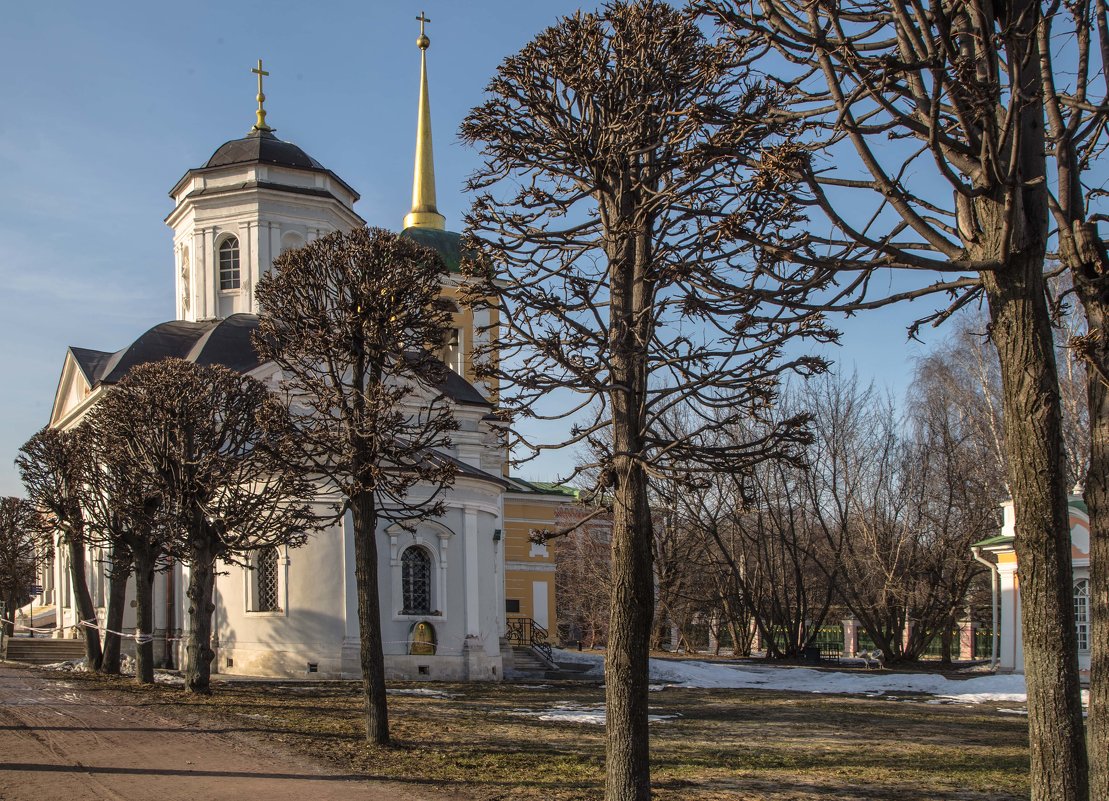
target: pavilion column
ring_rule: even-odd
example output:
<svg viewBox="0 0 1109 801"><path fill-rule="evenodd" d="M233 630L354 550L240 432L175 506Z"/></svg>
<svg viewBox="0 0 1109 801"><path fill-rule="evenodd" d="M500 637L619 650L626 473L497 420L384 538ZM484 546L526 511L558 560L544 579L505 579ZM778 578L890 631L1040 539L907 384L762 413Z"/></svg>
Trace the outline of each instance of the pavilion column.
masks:
<svg viewBox="0 0 1109 801"><path fill-rule="evenodd" d="M842 620L844 639L843 656L853 658L857 656L858 652L858 637L859 621L853 617L849 617Z"/></svg>

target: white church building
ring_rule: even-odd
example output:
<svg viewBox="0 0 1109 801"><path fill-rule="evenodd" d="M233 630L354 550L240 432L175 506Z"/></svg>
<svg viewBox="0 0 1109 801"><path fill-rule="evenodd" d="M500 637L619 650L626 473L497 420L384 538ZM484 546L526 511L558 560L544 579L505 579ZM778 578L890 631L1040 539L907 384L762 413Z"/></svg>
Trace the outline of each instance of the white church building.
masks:
<svg viewBox="0 0 1109 801"><path fill-rule="evenodd" d="M442 293L454 305L456 330L442 353L452 372L442 388L451 401L460 426L446 455L460 466L443 517L421 524L415 534L396 528L379 531L380 597L388 676L395 678L499 680L511 663L510 640L522 631L543 633L554 621L554 559L545 547L528 542L531 530L552 527L557 508L573 499L565 493L509 478L504 443L497 429L487 388L474 381L469 360L478 327L487 323L456 303L459 282L459 235L448 231L436 207L426 63L427 37L420 33L421 73L413 204L402 233L439 250L450 272ZM72 346L66 354L50 420L51 427L72 428L134 365L170 357L225 365L276 387L281 377L276 365L259 361L249 338L258 321L253 289L280 253L332 232L365 225L354 207L360 197L350 184L294 144L280 140L266 123L260 61L257 121L246 136L221 144L203 165L188 170L170 191L174 208L164 220L173 232L171 265L176 277L176 319L154 325L130 344L114 353ZM352 678L360 675L353 541L348 521L311 536L304 547L266 549L252 555L250 568L222 564L216 585L215 672L265 676ZM156 657L169 666L183 666L188 567L178 563L155 578ZM54 604L57 636L73 636L76 619L63 548L56 548L38 604ZM108 590L106 554L94 551L89 560L89 584L103 624ZM133 608L128 610L124 626L134 626Z"/></svg>

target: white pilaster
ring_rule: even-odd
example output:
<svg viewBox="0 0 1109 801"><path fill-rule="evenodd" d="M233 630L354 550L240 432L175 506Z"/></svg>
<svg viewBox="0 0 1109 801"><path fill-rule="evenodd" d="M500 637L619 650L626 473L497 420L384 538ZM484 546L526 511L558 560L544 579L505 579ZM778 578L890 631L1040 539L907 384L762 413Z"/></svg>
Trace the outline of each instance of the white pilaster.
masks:
<svg viewBox="0 0 1109 801"><path fill-rule="evenodd" d="M466 638L481 636L480 614L480 596L482 592L479 576L478 537L478 511L466 506L464 513L464 551L466 610Z"/></svg>

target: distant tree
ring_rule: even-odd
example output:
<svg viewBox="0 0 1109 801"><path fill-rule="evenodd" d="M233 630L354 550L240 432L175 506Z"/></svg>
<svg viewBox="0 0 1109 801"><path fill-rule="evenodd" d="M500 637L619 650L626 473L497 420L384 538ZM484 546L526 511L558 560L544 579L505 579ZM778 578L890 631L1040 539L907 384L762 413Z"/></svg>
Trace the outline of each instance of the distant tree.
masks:
<svg viewBox="0 0 1109 801"><path fill-rule="evenodd" d="M993 535L999 528L999 506L1006 496L1001 466L992 458L992 442L983 436L974 405L962 405L968 392L947 380L948 376L942 357L932 354L920 363L908 392L907 430L909 461L906 468L917 515L915 526L924 545L925 559L917 566L918 584L926 588L934 614L920 625L942 632L942 660L951 662L951 634L967 605L973 584L983 571L979 565L966 557L973 543Z"/></svg>
<svg viewBox="0 0 1109 801"><path fill-rule="evenodd" d="M136 619L139 638L136 644L136 677L140 683L154 683L153 631L153 578L173 534L163 514L164 506L159 475L147 465L133 457L129 445L129 434L134 428L136 409L130 405L135 396L128 389L121 393L108 392L82 424L86 430L90 462L82 494L88 541L111 550L109 574L111 581L105 639L105 665L114 659L115 673L119 670L119 637L115 636L115 655L109 659L111 631L121 632L126 588L129 578L134 574Z"/></svg>
<svg viewBox="0 0 1109 801"><path fill-rule="evenodd" d="M210 693L213 598L217 561L242 562L252 550L281 544L293 547L303 544L316 521L308 506L315 489L299 470L291 470L281 453L289 434L285 409L260 381L220 366L203 366L176 358L135 366L106 396L96 424L111 427L109 459L129 458L123 475L102 474L105 482L120 478L124 483L117 498L124 513L141 528L146 525L144 505L158 497L158 514L174 537L167 545L167 552L190 567L187 591L190 625L187 645L186 688L193 693ZM140 584L147 581L152 564L140 567ZM105 484L105 492L118 491Z"/></svg>
<svg viewBox="0 0 1109 801"><path fill-rule="evenodd" d="M526 442L516 433L519 446L541 449L590 445L593 455L583 467L601 475L599 494L612 499L611 614L606 655L607 747L606 800L648 799L650 793L648 729L648 653L653 617L652 531L648 484L659 476L688 483L719 469L741 469L804 439L803 420L786 420L759 440L719 445L709 434L734 419L761 415L774 401L779 375L823 370L820 360L782 355L794 337L833 338L818 315L787 310L819 281L807 270L777 275L735 236L747 225L765 232L793 222L792 192L782 183L742 168L774 138L789 136L789 125L773 123L766 113L773 99L762 87L731 70L742 59L708 43L695 22L664 2L611 2L598 11L564 18L500 64L484 104L472 110L461 128L463 140L480 147L484 162L468 183L475 200L467 218L474 306L495 305L497 318L488 347L478 348L479 374L497 380L505 411L516 418L585 416L559 443ZM698 422L679 437L665 425L669 410L683 408Z"/></svg>
<svg viewBox="0 0 1109 801"><path fill-rule="evenodd" d="M595 511L586 506L575 505L559 512L558 527L569 532L554 543L556 564L556 611L560 627L572 644L579 642L590 649L607 643L610 610L609 569L609 557L611 536L611 516L606 513L584 524L580 521Z"/></svg>
<svg viewBox="0 0 1109 801"><path fill-rule="evenodd" d="M449 373L438 357L451 325L451 312L440 300L446 270L436 251L383 229L358 229L347 233L337 232L282 255L255 289L262 319L254 341L261 356L279 365L295 425L293 460L309 469L343 497L337 515L352 514L367 739L381 745L389 741L378 581L377 532L381 521L394 521L407 528L444 513L443 492L454 481L455 465L434 452L451 446L449 435L458 426L440 386Z"/></svg>
<svg viewBox="0 0 1109 801"><path fill-rule="evenodd" d="M97 618L87 581L85 521L81 502L81 488L87 468L88 448L81 430L66 431L45 427L22 446L16 460L29 500L54 527L61 543L65 545L69 564L71 588L77 609L78 621L86 648L86 658L89 669L99 670L103 655Z"/></svg>
<svg viewBox="0 0 1109 801"><path fill-rule="evenodd" d="M1014 499L1016 548L1021 567L1022 620L1034 801L1077 801L1086 797L1088 780L1071 588L1070 536L1057 374L1044 279L1052 203L1047 164L1059 139L1045 137L1045 99L1055 83L1080 87L1090 77L1082 71L1076 82L1066 66L1050 67L1054 55L1071 62L1070 41L1089 39L1088 2L1076 25L1065 25L1067 3L910 0L812 3L807 0L700 0L695 4L728 29L741 53L749 53L752 40L771 51L774 84L785 94L780 113L811 133L759 157L804 184L796 200L812 210L808 220L758 242L795 263L834 268L842 278L839 293L824 302L856 310L938 292L947 293L942 308L926 319L941 321L980 295L990 311L990 338L999 355L1009 489ZM880 290L884 270L897 269L906 283L891 294ZM1080 191L1078 175L1068 202L1078 210L1101 190ZM1091 108L1094 140L1103 135L1106 107ZM1098 24L1104 26L1104 3L1098 3Z"/></svg>
<svg viewBox="0 0 1109 801"><path fill-rule="evenodd" d="M26 599L32 597L31 588L35 580L45 532L42 519L34 506L24 499L13 497L2 497L0 501L0 597L4 602L5 613L11 622L3 623L4 634L11 636L14 630L15 611Z"/></svg>

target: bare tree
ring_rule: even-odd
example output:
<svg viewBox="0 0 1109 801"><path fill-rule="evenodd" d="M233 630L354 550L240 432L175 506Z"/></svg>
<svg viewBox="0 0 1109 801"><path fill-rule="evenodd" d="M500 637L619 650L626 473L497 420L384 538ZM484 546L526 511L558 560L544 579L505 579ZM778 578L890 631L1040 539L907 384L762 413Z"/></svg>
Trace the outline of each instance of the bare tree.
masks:
<svg viewBox="0 0 1109 801"><path fill-rule="evenodd" d="M1105 331L1109 316L1109 248L1097 225L1107 221L1104 155L1109 142L1109 8L1104 0L1081 0L1049 4L1036 33L1047 126L1046 137L1054 173L1049 192L1049 207L1057 229L1059 261L1068 270L1086 319L1087 333L1074 339L1076 350L1087 361L1086 384L1090 422L1090 461L1084 492L1090 515L1091 674L1088 739L1091 774L1091 798L1109 799L1109 667L1109 332Z"/></svg>
<svg viewBox="0 0 1109 801"><path fill-rule="evenodd" d="M599 470L602 492L613 499L612 606L606 657L607 743L606 799L646 799L650 793L647 719L648 653L653 615L652 527L647 484L660 477L681 481L761 460L804 438L802 419L771 426L761 440L720 444L710 434L733 419L766 416L781 374L824 369L819 359L783 357L783 347L795 337L833 338L817 314L789 312L790 301L803 299L813 280L806 269L776 279L735 236L741 226L767 233L794 220L790 187L743 169L773 137L789 135L788 126L767 124L770 97L759 84L736 76L729 51L709 44L695 22L662 1L612 2L599 11L566 17L502 63L487 89L488 100L469 114L462 127L462 139L480 147L485 162L468 183L476 198L467 219L475 284L470 301L481 308L496 297L499 333L485 350L481 374L498 380L505 411L517 418L582 416L563 442L517 442L523 448L593 447L585 468ZM665 423L668 411L685 407L697 424L678 436Z"/></svg>
<svg viewBox="0 0 1109 801"><path fill-rule="evenodd" d="M835 267L845 277L838 300L858 309L937 291L952 292L951 303L928 319L941 321L981 291L990 310L990 334L1001 364L1008 473L1016 517L1016 547L1022 568L1023 626L1034 798L1064 801L1086 797L1088 780L1071 596L1069 531L1056 368L1043 277L1049 218L1041 46L1056 46L1042 37L1047 18L1039 1L1023 0L1000 4L977 0L954 3L867 0L850 4L796 0L705 0L699 4L739 35L740 47L750 47L751 36L776 53L774 68L779 86L794 94L783 110L792 119L803 118L820 140L817 153L803 140L762 159L807 184L807 200L828 226L815 220L764 242L795 261ZM937 282L876 298L871 290L876 269L913 271Z"/></svg>
<svg viewBox="0 0 1109 801"><path fill-rule="evenodd" d="M596 509L575 505L557 510L556 524L568 533L555 543L556 573L556 610L560 626L570 641L582 643L591 648L607 643L610 612L609 557L611 538L611 515L607 512L598 516L591 516ZM581 521L588 516L590 520L586 524Z"/></svg>
<svg viewBox="0 0 1109 801"><path fill-rule="evenodd" d="M943 660L951 661L951 634L966 604L973 583L982 572L979 565L966 557L972 544L991 535L999 529L998 507L1005 495L1000 466L991 458L992 442L982 436L982 428L973 416L975 409L960 402L967 394L949 382L941 359L933 354L919 365L910 392L908 420L910 443L909 479L915 491L915 502L919 505L918 532L928 556L918 569L918 582L935 601L929 606L936 611L929 626L939 626L943 637Z"/></svg>
<svg viewBox="0 0 1109 801"><path fill-rule="evenodd" d="M99 670L103 656L96 613L87 583L86 564L85 520L80 501L83 478L87 468L87 446L80 430L64 431L47 427L41 430L22 446L16 460L29 500L54 525L61 543L65 545L68 558L71 586L86 648L86 658L89 669Z"/></svg>
<svg viewBox="0 0 1109 801"><path fill-rule="evenodd" d="M166 551L190 567L187 591L190 623L187 647L186 688L193 693L210 693L212 614L217 561L240 562L252 550L282 544L294 547L305 542L316 521L308 505L315 489L300 471L290 470L280 453L288 433L285 410L261 382L221 366L203 366L176 358L135 366L101 403L106 405L100 424L112 426L113 448L119 448L131 462L128 468L142 474L127 491L136 505L155 495L160 501L159 513L174 536Z"/></svg>
<svg viewBox="0 0 1109 801"><path fill-rule="evenodd" d="M34 506L24 499L13 497L2 497L0 501L0 597L4 602L5 613L10 617L10 622L2 623L5 636L12 636L14 629L15 611L25 599L31 597L31 588L34 583L46 532L41 518Z"/></svg>
<svg viewBox="0 0 1109 801"><path fill-rule="evenodd" d="M136 643L136 678L141 683L154 683L153 631L154 627L153 578L173 534L163 514L162 488L157 474L141 461L134 458L129 438L137 411L130 405L135 395L128 389L121 393L108 392L82 425L86 429L90 458L82 495L88 542L111 549L110 577L111 582L105 639L105 663L109 662L109 637L122 629L124 592L116 588L120 583L125 590L129 578L134 574L136 619L139 638ZM119 648L117 634L114 661L118 674Z"/></svg>
<svg viewBox="0 0 1109 801"><path fill-rule="evenodd" d="M437 252L410 239L381 229L358 229L348 233L337 232L278 258L256 288L262 319L254 340L261 357L277 363L295 420L294 459L322 478L344 498L337 514L352 513L367 739L381 745L389 741L378 581L377 530L381 521L394 521L406 527L443 514L442 492L454 482L455 465L435 451L450 446L449 433L457 428L450 401L440 388L449 371L438 358L451 323L451 311L439 301L446 270Z"/></svg>

